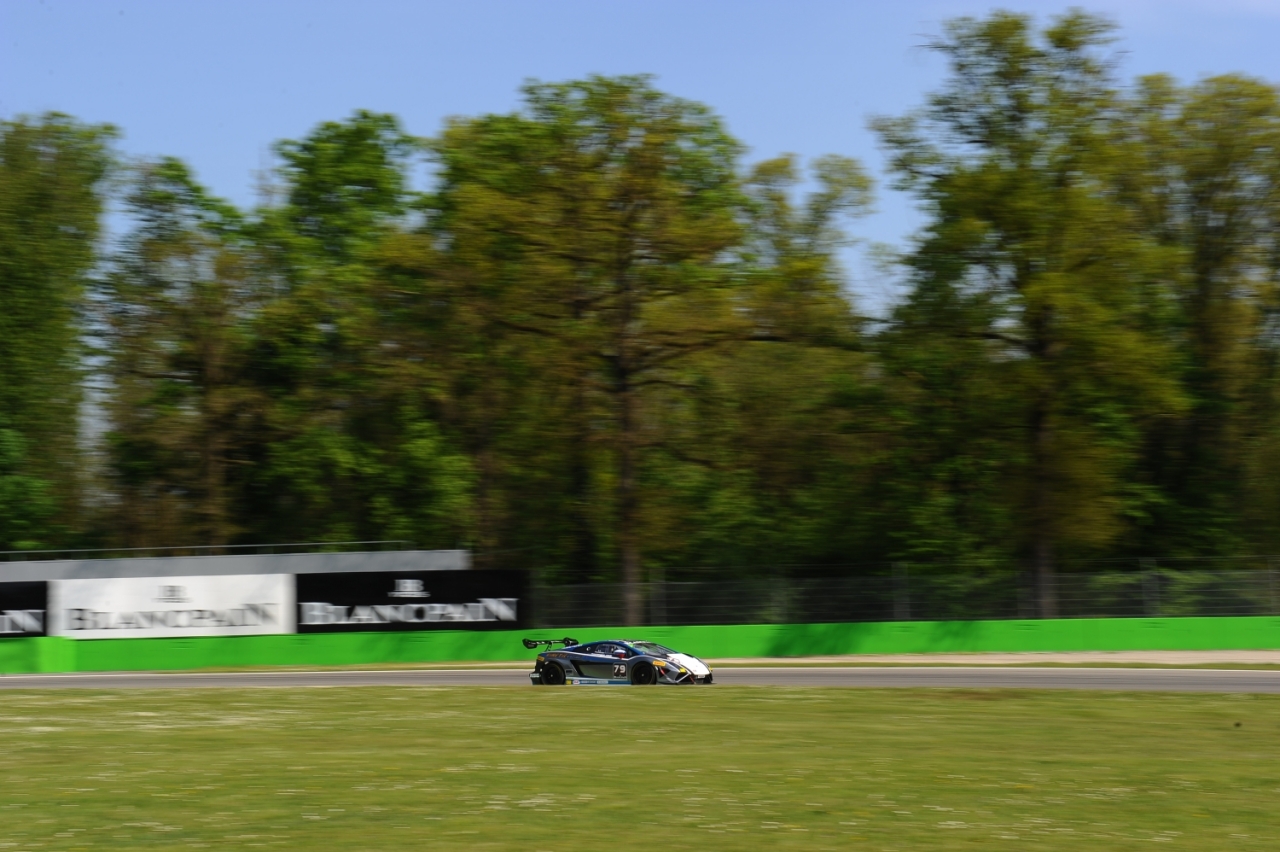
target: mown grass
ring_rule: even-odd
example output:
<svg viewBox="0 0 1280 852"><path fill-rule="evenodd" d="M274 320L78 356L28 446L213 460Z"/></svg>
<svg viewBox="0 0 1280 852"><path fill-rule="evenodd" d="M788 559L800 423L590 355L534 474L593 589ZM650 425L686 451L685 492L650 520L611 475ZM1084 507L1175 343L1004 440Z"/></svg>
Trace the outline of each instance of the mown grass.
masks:
<svg viewBox="0 0 1280 852"><path fill-rule="evenodd" d="M1152 841L1185 850L1275 849L1280 829L1280 696L1196 695L956 690L861 690L716 686L684 689L386 688L4 692L0 703L0 850L256 848L335 850L499 849L506 850L774 849L968 850L1149 849Z"/></svg>

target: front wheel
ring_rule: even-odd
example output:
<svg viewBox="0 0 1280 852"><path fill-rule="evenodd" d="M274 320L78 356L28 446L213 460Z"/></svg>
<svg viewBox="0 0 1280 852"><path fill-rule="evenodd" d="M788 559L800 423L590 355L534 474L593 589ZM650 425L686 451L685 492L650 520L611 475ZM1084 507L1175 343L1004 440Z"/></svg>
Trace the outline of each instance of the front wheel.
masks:
<svg viewBox="0 0 1280 852"><path fill-rule="evenodd" d="M564 685L566 681L566 676L563 668L554 663L546 663L543 667L540 674L540 681L543 685L552 686Z"/></svg>
<svg viewBox="0 0 1280 852"><path fill-rule="evenodd" d="M657 677L655 667L649 662L642 661L637 663L632 667L630 680L633 685L650 685L656 682Z"/></svg>

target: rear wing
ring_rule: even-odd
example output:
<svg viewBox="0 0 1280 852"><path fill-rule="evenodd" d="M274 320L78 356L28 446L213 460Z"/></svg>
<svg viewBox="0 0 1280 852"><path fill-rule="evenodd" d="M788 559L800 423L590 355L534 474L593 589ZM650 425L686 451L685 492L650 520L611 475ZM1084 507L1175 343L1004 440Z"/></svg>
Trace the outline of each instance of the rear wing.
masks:
<svg viewBox="0 0 1280 852"><path fill-rule="evenodd" d="M532 650L540 646L546 646L549 648L555 645L559 644L566 647L580 644L576 639L566 637L562 639L552 639L538 640L525 638L522 641L525 647Z"/></svg>

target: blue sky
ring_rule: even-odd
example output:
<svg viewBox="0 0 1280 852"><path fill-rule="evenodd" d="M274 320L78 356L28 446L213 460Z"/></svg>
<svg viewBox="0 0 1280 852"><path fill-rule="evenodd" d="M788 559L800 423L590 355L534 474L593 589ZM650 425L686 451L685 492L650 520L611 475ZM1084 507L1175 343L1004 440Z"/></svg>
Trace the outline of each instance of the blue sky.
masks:
<svg viewBox="0 0 1280 852"><path fill-rule="evenodd" d="M592 74L651 73L666 91L711 105L749 148L750 161L790 151L808 159L827 152L861 159L881 182L876 213L852 226L857 237L900 245L920 221L909 201L884 187L883 160L866 120L875 114L899 114L918 105L945 73L941 60L919 47L951 16L985 14L997 5L1047 18L1072 4L1026 0L1004 4L952 0L736 2L467 0L460 2L241 0L3 0L0 4L0 117L60 110L86 121L115 123L123 132L122 150L133 155L175 155L189 162L212 190L244 206L254 201L254 173L268 163L273 140L303 136L314 124L363 108L396 113L412 133L432 135L445 117L513 109L524 79L564 80ZM1233 70L1280 82L1280 0L1102 0L1078 5L1119 22L1124 77L1163 70L1185 80ZM848 263L854 287L870 303L881 304L889 295L860 254L851 254Z"/></svg>

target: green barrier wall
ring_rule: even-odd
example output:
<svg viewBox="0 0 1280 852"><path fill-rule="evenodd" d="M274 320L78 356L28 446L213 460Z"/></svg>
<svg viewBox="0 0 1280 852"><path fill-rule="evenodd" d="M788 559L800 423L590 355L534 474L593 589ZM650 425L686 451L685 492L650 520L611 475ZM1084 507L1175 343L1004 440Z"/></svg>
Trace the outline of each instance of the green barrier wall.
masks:
<svg viewBox="0 0 1280 852"><path fill-rule="evenodd" d="M0 674L20 674L76 671L76 655L73 641L54 637L42 638L14 638L0 639Z"/></svg>
<svg viewBox="0 0 1280 852"><path fill-rule="evenodd" d="M0 640L0 673L169 670L255 666L338 666L383 663L531 660L533 655L519 641L522 636L556 637L570 634L581 641L623 636L651 639L706 658L809 656L813 655L984 652L1280 649L1280 617L1226 617L1220 618L1098 619L950 622L898 622L786 625L742 625L516 631L441 631L151 639L81 640L49 637Z"/></svg>

